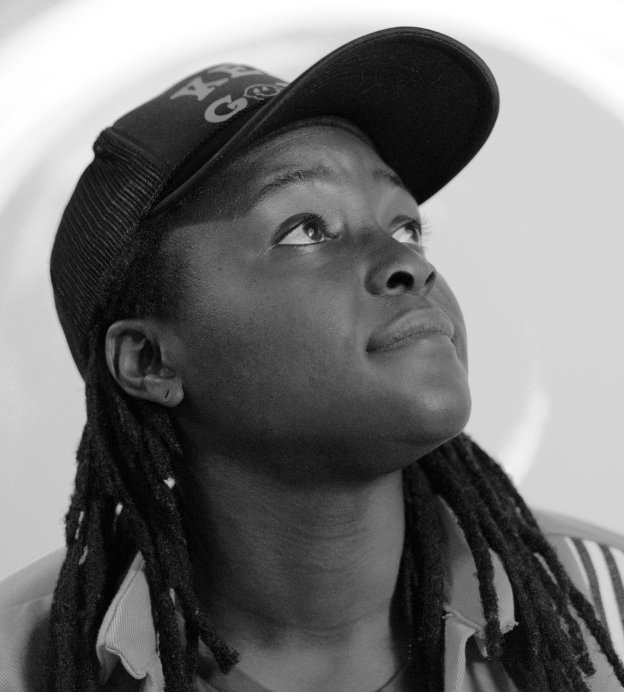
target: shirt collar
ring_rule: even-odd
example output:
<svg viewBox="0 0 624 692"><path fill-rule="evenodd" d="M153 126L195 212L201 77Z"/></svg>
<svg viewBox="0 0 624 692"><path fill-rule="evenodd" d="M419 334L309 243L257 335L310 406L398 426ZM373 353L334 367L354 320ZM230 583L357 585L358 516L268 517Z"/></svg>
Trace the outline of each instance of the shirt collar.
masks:
<svg viewBox="0 0 624 692"><path fill-rule="evenodd" d="M145 562L140 551L135 557L124 578L102 621L96 642L96 653L101 665L100 674L100 683L105 684L119 660L128 673L135 679L148 678L147 692L162 690L162 670L157 652L156 634L152 618L149 586L144 572Z"/></svg>
<svg viewBox="0 0 624 692"><path fill-rule="evenodd" d="M482 608L475 561L457 517L444 500L440 499L440 514L442 521L445 562L445 596L444 608L447 614L447 619L451 617L473 633L482 655L487 656L485 644L485 618ZM513 590L503 565L497 553L490 550L494 573L493 581L498 601L498 613L502 634L508 633L516 624L515 618Z"/></svg>
<svg viewBox="0 0 624 692"><path fill-rule="evenodd" d="M156 648L156 637L152 619L149 589L144 571L145 563L141 553L137 553L104 617L97 636L96 650L101 666L101 684L106 683L118 660L134 679L148 679L144 692L150 692L162 689L163 680L161 667ZM485 626L474 559L456 516L444 501L440 499L440 513L443 531L445 571L446 653L452 656L460 667L464 663L463 648L468 637L474 635L482 655L487 656L484 631ZM513 590L498 554L490 550L494 571L494 586L497 593L500 624L503 634L515 627ZM455 659L451 650L454 646L462 646ZM459 670L453 674L464 675Z"/></svg>

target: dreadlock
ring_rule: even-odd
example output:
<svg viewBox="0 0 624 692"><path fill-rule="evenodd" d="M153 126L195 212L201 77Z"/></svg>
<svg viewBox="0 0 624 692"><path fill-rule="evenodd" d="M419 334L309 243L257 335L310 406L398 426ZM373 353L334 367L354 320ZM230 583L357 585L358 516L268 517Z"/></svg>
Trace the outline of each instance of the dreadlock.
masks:
<svg viewBox="0 0 624 692"><path fill-rule="evenodd" d="M106 329L115 319L140 314L162 313L170 309L176 283L169 278L171 289L161 300L154 288L155 278L168 272L146 271L154 262L160 246L153 238L154 227L145 227L130 262L123 269L128 278L116 304L109 306L90 335L90 357L85 379L87 419L78 451L75 489L65 518L67 554L59 576L52 606L46 664L47 690L88 691L100 689L97 674L99 667L94 647L100 621L130 561L138 549L143 555L152 604L152 611L167 691L180 692L192 689L198 641L200 636L223 670L229 670L239 658L219 637L201 611L192 586L191 571L175 471L182 454L171 420L159 406L125 396L108 372L103 351ZM180 605L185 619L186 651L182 651L178 639L178 623L173 593Z"/></svg>
<svg viewBox="0 0 624 692"><path fill-rule="evenodd" d="M101 620L133 557L139 550L144 558L157 644L167 692L193 691L200 638L226 673L239 657L219 636L203 612L194 592L181 497L175 478L183 453L169 415L162 406L130 397L119 388L108 371L103 350L106 328L116 319L140 315L159 315L175 309L180 284L174 264L162 261L162 234L146 226L124 267L116 302L104 309L90 337L90 357L86 379L87 419L78 451L75 487L65 519L67 552L53 596L45 670L47 692L93 692L101 689L95 644ZM601 648L624 687L624 667L591 604L573 584L504 470L464 433L459 435L403 471L406 533L397 593L410 636L409 649L421 664L423 691L438 692L444 687L444 577L441 557L443 535L437 508L441 497L455 513L475 560L483 611L486 619L485 638L488 657L500 662L518 689L534 692L572 692L589 690L587 679L595 673L580 627L571 610L573 606ZM499 555L514 591L517 626L503 638L500 627L490 548ZM175 605L183 612L186 645L182 642Z"/></svg>
<svg viewBox="0 0 624 692"><path fill-rule="evenodd" d="M485 638L488 658L499 661L518 689L540 692L586 691L590 689L585 678L596 673L577 620L569 609L571 605L585 623L624 687L624 667L592 606L571 581L527 506L502 468L465 434L461 434L404 470L404 481L407 529L406 546L420 558L410 579L419 585L411 600L411 620L420 624L412 629L413 647L418 651L426 680L424 689L431 692L443 689L443 591L444 577L440 558L441 530L435 509L436 496L443 498L456 515L475 560L483 611L486 619ZM517 626L504 637L501 633L490 548L500 556L513 589Z"/></svg>

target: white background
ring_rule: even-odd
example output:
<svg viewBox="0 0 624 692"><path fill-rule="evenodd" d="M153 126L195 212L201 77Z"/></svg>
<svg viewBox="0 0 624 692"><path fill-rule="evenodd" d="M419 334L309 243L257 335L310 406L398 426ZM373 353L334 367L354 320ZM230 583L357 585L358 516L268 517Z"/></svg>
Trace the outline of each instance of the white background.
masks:
<svg viewBox="0 0 624 692"><path fill-rule="evenodd" d="M0 578L63 544L63 521L75 473L75 452L84 418L82 385L57 322L48 275L49 253L59 217L81 171L91 158L91 145L98 132L122 114L191 72L221 61L248 62L289 80L336 46L366 32L397 25L423 26L453 35L477 51L493 69L501 91L501 114L493 135L472 164L422 209L432 230L428 253L459 296L469 329L473 415L467 430L510 471L530 505L562 512L624 533L624 464L621 441L624 388L623 342L624 248L621 202L624 177L624 6L615 0L496 2L451 0L362 2L341 1L236 3L136 0L3 1L0 13L0 235Z"/></svg>

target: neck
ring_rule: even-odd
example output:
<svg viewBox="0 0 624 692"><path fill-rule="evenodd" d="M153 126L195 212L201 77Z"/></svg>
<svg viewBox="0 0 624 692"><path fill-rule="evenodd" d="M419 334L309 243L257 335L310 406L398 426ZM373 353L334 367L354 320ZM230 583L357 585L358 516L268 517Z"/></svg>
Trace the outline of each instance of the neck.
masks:
<svg viewBox="0 0 624 692"><path fill-rule="evenodd" d="M391 604L396 585L404 537L404 510L400 470L366 482L349 483L293 484L264 475L252 465L242 465L222 456L194 460L193 467L202 473L184 488L191 538L191 557L197 594L223 638L242 653L242 668L265 683L273 680L267 666L273 655L283 670L285 660L298 661L295 667L301 675L307 661L314 671L329 669L341 679L355 669L366 671L363 661L370 661L375 673L363 673L363 689L379 686L394 672L400 659L396 629L391 620ZM318 685L330 684L326 676Z"/></svg>

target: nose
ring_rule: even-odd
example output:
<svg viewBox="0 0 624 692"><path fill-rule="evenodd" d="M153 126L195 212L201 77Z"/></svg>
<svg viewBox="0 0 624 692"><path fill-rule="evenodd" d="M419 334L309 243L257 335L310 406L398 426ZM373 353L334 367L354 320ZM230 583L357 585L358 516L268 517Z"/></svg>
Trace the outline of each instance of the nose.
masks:
<svg viewBox="0 0 624 692"><path fill-rule="evenodd" d="M436 278L436 272L433 266L425 257L421 251L405 243L401 243L393 239L386 237L383 247L378 246L370 265L366 278L366 288L372 295L388 295L410 293L424 296L428 294L435 284Z"/></svg>

